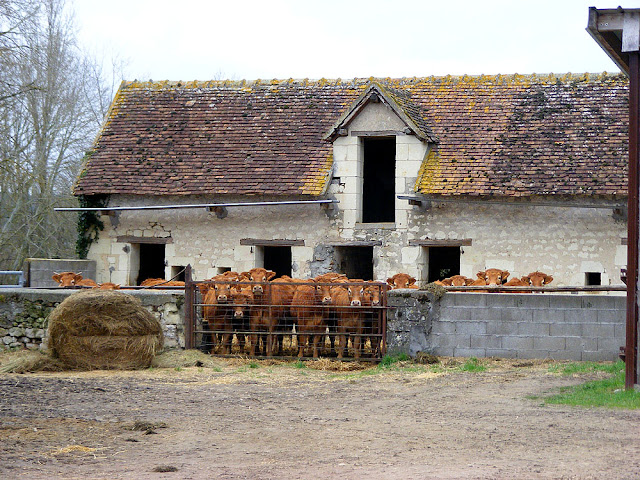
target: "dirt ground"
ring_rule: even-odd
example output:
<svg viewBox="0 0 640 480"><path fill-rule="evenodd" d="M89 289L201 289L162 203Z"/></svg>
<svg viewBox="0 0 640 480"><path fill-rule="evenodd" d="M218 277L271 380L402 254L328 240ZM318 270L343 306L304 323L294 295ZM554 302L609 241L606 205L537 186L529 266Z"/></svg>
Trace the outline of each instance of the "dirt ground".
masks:
<svg viewBox="0 0 640 480"><path fill-rule="evenodd" d="M162 368L128 372L74 372L0 375L0 479L236 479L339 479L636 479L640 477L640 411L631 411L544 405L538 398L562 386L580 383L591 378L584 375L569 377L549 373L549 364L497 361L485 372L473 373L454 370L436 374L421 368L370 374L361 371L339 372L260 362L216 360L216 367Z"/></svg>

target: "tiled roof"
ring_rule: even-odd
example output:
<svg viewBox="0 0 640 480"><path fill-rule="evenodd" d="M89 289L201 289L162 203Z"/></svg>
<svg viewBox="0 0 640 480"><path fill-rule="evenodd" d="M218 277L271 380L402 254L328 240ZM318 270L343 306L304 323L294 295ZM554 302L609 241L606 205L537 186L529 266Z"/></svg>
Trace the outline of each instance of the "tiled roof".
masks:
<svg viewBox="0 0 640 480"><path fill-rule="evenodd" d="M562 195L626 195L627 157L627 80L619 75L514 76L440 77L405 79L358 79L351 81L281 81L261 82L123 83L114 100L110 114L74 190L77 196L108 193L170 195L202 194L280 196L317 196L324 193L333 162L331 143L321 139L370 85L379 85L428 139L437 141L421 168L415 191L424 194L522 196L555 194Z"/></svg>

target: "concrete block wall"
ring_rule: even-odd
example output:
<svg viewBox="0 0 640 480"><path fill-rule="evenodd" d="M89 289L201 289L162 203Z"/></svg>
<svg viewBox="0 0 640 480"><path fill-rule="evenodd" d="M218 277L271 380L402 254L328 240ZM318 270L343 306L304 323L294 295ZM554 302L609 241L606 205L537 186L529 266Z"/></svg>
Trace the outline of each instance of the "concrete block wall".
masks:
<svg viewBox="0 0 640 480"><path fill-rule="evenodd" d="M625 344L625 333L626 298L622 296L596 295L451 293L438 299L431 294L427 297L411 294L414 312L408 316L423 322L421 329L426 333L424 342L414 338L403 344L404 350L413 355L420 349L442 356L522 358L547 358L559 360L590 361L612 361L618 358L619 348ZM398 329L407 330L396 316L407 317L407 299L391 293L389 303L397 307L391 311L388 331L392 337ZM424 312L422 317L415 312Z"/></svg>

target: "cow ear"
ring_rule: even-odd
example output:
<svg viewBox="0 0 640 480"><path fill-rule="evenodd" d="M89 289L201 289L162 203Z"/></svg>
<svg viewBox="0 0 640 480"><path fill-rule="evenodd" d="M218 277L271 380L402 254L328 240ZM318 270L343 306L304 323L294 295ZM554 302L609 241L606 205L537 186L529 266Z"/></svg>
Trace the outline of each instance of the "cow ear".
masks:
<svg viewBox="0 0 640 480"><path fill-rule="evenodd" d="M414 277L410 277L409 280L409 285L411 285L415 284L416 280Z"/></svg>
<svg viewBox="0 0 640 480"><path fill-rule="evenodd" d="M271 280L272 279L276 276L276 272L272 271L267 271L267 280Z"/></svg>
<svg viewBox="0 0 640 480"><path fill-rule="evenodd" d="M545 275L545 279L544 280L545 284L551 283L553 281L553 277L549 275Z"/></svg>
<svg viewBox="0 0 640 480"><path fill-rule="evenodd" d="M510 272L505 270L506 271L502 271L502 278L503 284L509 276L510 274Z"/></svg>
<svg viewBox="0 0 640 480"><path fill-rule="evenodd" d="M449 278L441 280L441 281L443 285L451 286L452 284L452 280Z"/></svg>
<svg viewBox="0 0 640 480"><path fill-rule="evenodd" d="M80 274L75 274L74 276L74 280L77 281L79 281L83 279L83 276Z"/></svg>
<svg viewBox="0 0 640 480"><path fill-rule="evenodd" d="M483 279L485 275L485 272L487 271L481 271L476 273L477 277Z"/></svg>
<svg viewBox="0 0 640 480"><path fill-rule="evenodd" d="M250 278L250 272L244 272L240 273L240 276L243 276L247 278L247 279Z"/></svg>
<svg viewBox="0 0 640 480"><path fill-rule="evenodd" d="M387 284L391 286L393 286L394 285L393 280L393 278L387 278Z"/></svg>
<svg viewBox="0 0 640 480"><path fill-rule="evenodd" d="M52 278L54 281L59 283L61 278L61 274L54 272L54 276L53 274Z"/></svg>

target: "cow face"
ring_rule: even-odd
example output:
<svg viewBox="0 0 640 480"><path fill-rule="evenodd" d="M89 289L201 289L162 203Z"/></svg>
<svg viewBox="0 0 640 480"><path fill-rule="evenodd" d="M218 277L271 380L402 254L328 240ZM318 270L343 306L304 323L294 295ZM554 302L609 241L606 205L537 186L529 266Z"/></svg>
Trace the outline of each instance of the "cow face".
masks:
<svg viewBox="0 0 640 480"><path fill-rule="evenodd" d="M529 274L530 281L532 286L541 287L550 283L553 281L553 277L542 272L538 271Z"/></svg>
<svg viewBox="0 0 640 480"><path fill-rule="evenodd" d="M234 305L233 310L233 315L235 319L245 318L248 314L250 306L253 302L254 297L252 290L250 286L244 287L237 286L231 290L231 295L232 301Z"/></svg>
<svg viewBox="0 0 640 480"><path fill-rule="evenodd" d="M381 302L380 299L381 298L382 284L376 283L372 283L365 286L364 293L364 303L368 305L375 306L379 306Z"/></svg>
<svg viewBox="0 0 640 480"><path fill-rule="evenodd" d="M254 295L260 295L264 293L264 285L274 278L276 274L275 272L261 268L255 268L247 272L243 272L242 275L246 276L249 281L258 283L252 287Z"/></svg>
<svg viewBox="0 0 640 480"><path fill-rule="evenodd" d="M415 278L405 273L398 273L393 276L387 279L387 283L391 286L391 289L413 288L416 281Z"/></svg>
<svg viewBox="0 0 640 480"><path fill-rule="evenodd" d="M508 271L499 269L491 268L477 274L480 279L483 275L486 285L501 285L505 283L510 274Z"/></svg>
<svg viewBox="0 0 640 480"><path fill-rule="evenodd" d="M52 277L53 280L59 283L58 287L74 287L79 282L83 279L82 275L74 272L70 272L56 273L54 271L54 275Z"/></svg>
<svg viewBox="0 0 640 480"><path fill-rule="evenodd" d="M364 294L364 286L348 286L347 290L351 306L361 306Z"/></svg>

